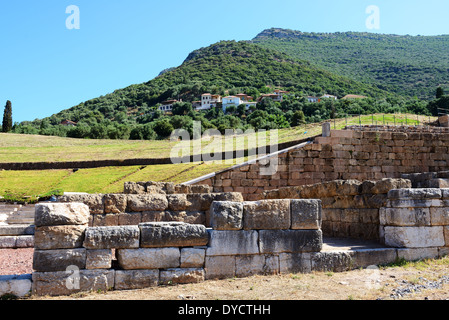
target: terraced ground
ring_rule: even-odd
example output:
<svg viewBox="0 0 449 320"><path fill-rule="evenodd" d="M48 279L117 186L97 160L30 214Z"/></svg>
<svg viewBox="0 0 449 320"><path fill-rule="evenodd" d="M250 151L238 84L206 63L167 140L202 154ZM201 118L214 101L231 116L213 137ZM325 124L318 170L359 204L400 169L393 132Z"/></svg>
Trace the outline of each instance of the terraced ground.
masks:
<svg viewBox="0 0 449 320"><path fill-rule="evenodd" d="M0 196L12 195L17 198L38 196L56 190L71 192L106 193L119 192L123 190L123 183L127 181L169 181L177 183L185 182L201 176L227 168L237 163L237 161L203 162L180 164L141 166L110 167L75 170L8 171L0 171ZM170 158L171 149L179 142L172 142L168 140L158 141L91 140L29 135L5 134L0 134L0 163L19 162L55 162L93 160L145 158ZM341 129L347 125L370 124L392 124L425 125L429 120L434 122L436 118L413 115L377 115L346 117L332 121L332 129ZM321 134L321 123L315 123L277 131L277 141L281 143L299 140ZM247 149L250 139L235 139L234 144L228 144L222 136L204 137L201 141L203 153L213 150L218 151L242 150ZM269 133L265 140L269 144L275 141ZM193 146L186 145L192 150ZM238 159L239 163L245 159Z"/></svg>

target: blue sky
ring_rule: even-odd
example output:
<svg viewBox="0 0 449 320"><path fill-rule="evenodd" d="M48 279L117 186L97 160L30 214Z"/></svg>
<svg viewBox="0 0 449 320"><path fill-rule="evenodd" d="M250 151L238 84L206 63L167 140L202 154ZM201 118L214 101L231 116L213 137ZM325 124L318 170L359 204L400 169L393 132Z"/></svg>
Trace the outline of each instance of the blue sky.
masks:
<svg viewBox="0 0 449 320"><path fill-rule="evenodd" d="M308 32L362 31L393 34L428 35L449 34L449 0L408 1L398 0L314 0L280 0L276 1L232 0L222 1L188 0L42 0L16 0L0 2L0 114L7 100L12 100L14 122L46 117L82 102L130 85L151 80L163 69L180 65L191 51L222 40L249 40L265 29L273 27L286 28ZM65 9L72 4L79 8L80 28L71 30L66 27L67 14ZM379 7L380 29L367 29L366 22L368 16L366 9L370 4Z"/></svg>

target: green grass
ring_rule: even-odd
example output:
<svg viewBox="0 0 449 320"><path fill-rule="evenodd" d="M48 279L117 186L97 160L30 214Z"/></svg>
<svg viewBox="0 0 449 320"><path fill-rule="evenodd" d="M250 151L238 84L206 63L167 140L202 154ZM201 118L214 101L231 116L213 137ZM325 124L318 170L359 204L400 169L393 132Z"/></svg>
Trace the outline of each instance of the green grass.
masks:
<svg viewBox="0 0 449 320"><path fill-rule="evenodd" d="M111 140L101 140L79 139L32 135L6 134L0 133L0 163L17 162L60 162L71 161L125 159L148 158L170 158L170 153L173 147L178 145L178 142L172 142L168 140L146 141ZM361 124L406 124L411 125L422 124L428 121L429 117L412 115L380 115L370 116L360 116ZM315 123L292 128L282 129L277 131L279 143L299 140L321 134L321 123ZM206 147L215 141L217 147L215 151L243 150L254 146L254 143L242 138L235 139L233 144L227 145L222 136L212 138L203 137L201 143L204 152ZM332 129L341 129L347 125L359 125L359 117L351 117L343 118L332 121ZM187 149L193 150L193 145L183 142ZM269 134L265 143L270 144L275 143L275 139L270 141ZM437 119L430 117L431 121Z"/></svg>
<svg viewBox="0 0 449 320"><path fill-rule="evenodd" d="M0 171L0 197L9 195L13 198L20 198L24 196L36 197L57 190L68 192L111 193L122 192L124 182L131 181L168 181L178 183L183 183L207 174L225 169L237 163L236 161L158 165L148 166L112 167L88 169L82 169L75 172L71 170L11 171ZM109 140L90 140L53 137L9 134L0 134L0 162L99 160L105 159L150 158L170 157L170 148L177 143L166 141L131 141ZM279 143L297 140L321 134L321 124L310 124L298 127L278 130ZM405 115L376 115L360 117L362 124L368 124L394 121L398 124L405 123ZM332 122L332 129L341 129L348 125L359 125L359 117L337 119ZM409 115L406 122L411 125L428 121L428 117L418 117ZM233 146L237 150L248 148L248 142L241 139ZM203 138L202 145L206 146L212 140ZM216 142L225 144L219 136ZM239 163L245 160L240 158Z"/></svg>

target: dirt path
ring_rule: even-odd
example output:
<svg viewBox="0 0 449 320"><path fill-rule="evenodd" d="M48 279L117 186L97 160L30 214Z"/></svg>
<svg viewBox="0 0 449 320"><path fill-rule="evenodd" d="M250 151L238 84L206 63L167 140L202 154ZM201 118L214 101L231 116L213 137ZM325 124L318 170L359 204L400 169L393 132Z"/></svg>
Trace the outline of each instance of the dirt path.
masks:
<svg viewBox="0 0 449 320"><path fill-rule="evenodd" d="M360 269L342 273L322 272L316 272L309 274L295 274L268 276L256 276L240 279L235 278L215 281L208 281L198 284L178 285L127 291L112 291L104 293L80 293L65 297L36 297L32 299L47 299L62 300L66 299L89 300L229 300L371 300L449 300L449 283L440 280L448 279L449 271L449 257L437 260L433 260L374 270Z"/></svg>

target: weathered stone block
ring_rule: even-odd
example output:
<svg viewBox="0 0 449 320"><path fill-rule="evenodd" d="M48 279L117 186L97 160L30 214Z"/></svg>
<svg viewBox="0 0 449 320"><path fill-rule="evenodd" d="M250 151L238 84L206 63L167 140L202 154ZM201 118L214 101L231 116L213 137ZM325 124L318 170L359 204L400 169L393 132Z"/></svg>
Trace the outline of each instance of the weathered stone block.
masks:
<svg viewBox="0 0 449 320"><path fill-rule="evenodd" d="M100 214L104 213L104 209L103 196L102 194L69 194L67 195L63 195L58 197L58 202L69 203L83 203L88 206L91 214Z"/></svg>
<svg viewBox="0 0 449 320"><path fill-rule="evenodd" d="M158 286L159 284L159 269L152 269L150 270L116 270L115 275L115 283L114 290L132 290L141 289Z"/></svg>
<svg viewBox="0 0 449 320"><path fill-rule="evenodd" d="M140 224L142 221L142 212L134 212L132 213L121 213L117 214L118 218L118 225L121 226L128 225L128 226L132 225L136 226Z"/></svg>
<svg viewBox="0 0 449 320"><path fill-rule="evenodd" d="M27 295L31 292L32 284L31 274L25 274L23 275L5 275L7 276L0 275L0 298L4 295L13 295L17 297L23 297Z"/></svg>
<svg viewBox="0 0 449 320"><path fill-rule="evenodd" d="M200 224L204 225L206 222L206 215L204 212L200 211L165 211L164 214L163 219L158 221L164 221L171 222L169 221L178 222L183 222L189 224Z"/></svg>
<svg viewBox="0 0 449 320"><path fill-rule="evenodd" d="M84 204L80 203L40 203L35 205L35 219L34 223L36 227L47 226L70 225L84 225L88 223L88 219L90 214L88 206Z"/></svg>
<svg viewBox="0 0 449 320"><path fill-rule="evenodd" d="M218 230L241 230L243 227L243 202L214 201L212 204L210 222L213 229Z"/></svg>
<svg viewBox="0 0 449 320"><path fill-rule="evenodd" d="M259 254L258 239L258 232L253 230L247 231L226 231L210 230L210 239L208 247L206 251L206 256L222 256L244 254Z"/></svg>
<svg viewBox="0 0 449 320"><path fill-rule="evenodd" d="M189 208L192 204L191 202L187 200L187 195L185 194L173 194L171 195L167 195L168 207L169 210L176 211L184 211L189 209Z"/></svg>
<svg viewBox="0 0 449 320"><path fill-rule="evenodd" d="M155 211L165 211L168 207L167 195L155 194L146 194L144 195L128 195L127 200L127 211L130 212Z"/></svg>
<svg viewBox="0 0 449 320"><path fill-rule="evenodd" d="M141 249L118 249L116 252L118 262L121 268L126 270L151 269L155 269L178 268L180 265L180 252L179 248L145 248Z"/></svg>
<svg viewBox="0 0 449 320"><path fill-rule="evenodd" d="M144 248L167 247L181 247L202 246L207 245L209 239L209 235L205 226L201 225L194 225L176 222L155 222L151 223L144 223L139 225L140 231L140 246Z"/></svg>
<svg viewBox="0 0 449 320"><path fill-rule="evenodd" d="M431 224L434 226L449 225L449 208L447 207L432 207L430 208Z"/></svg>
<svg viewBox="0 0 449 320"><path fill-rule="evenodd" d="M296 273L311 273L311 262L310 253L279 253L280 272L281 274Z"/></svg>
<svg viewBox="0 0 449 320"><path fill-rule="evenodd" d="M429 188L425 189L394 189L389 191L388 193L388 197L390 200L403 199L440 199L442 198L442 194L440 189L432 189Z"/></svg>
<svg viewBox="0 0 449 320"><path fill-rule="evenodd" d="M439 257L439 252L438 248L407 248L403 249L397 249L397 254L399 259L404 259L408 261L415 261L423 259L434 259Z"/></svg>
<svg viewBox="0 0 449 320"><path fill-rule="evenodd" d="M77 248L82 247L83 243L85 230L87 229L87 223L86 225L48 226L36 227L34 238L35 244L35 248L41 250L64 249Z"/></svg>
<svg viewBox="0 0 449 320"><path fill-rule="evenodd" d="M237 255L236 258L236 277L247 277L258 274L268 275L271 274L279 274L279 256L275 255Z"/></svg>
<svg viewBox="0 0 449 320"><path fill-rule="evenodd" d="M25 225L21 224L17 224L19 225L0 225L0 236L4 236L23 235L34 235L35 231L35 226L26 224Z"/></svg>
<svg viewBox="0 0 449 320"><path fill-rule="evenodd" d="M204 267L205 255L206 250L205 249L193 248L184 248L182 249L181 250L180 263L180 267L183 268L200 268Z"/></svg>
<svg viewBox="0 0 449 320"><path fill-rule="evenodd" d="M86 269L110 269L112 264L112 250L110 249L101 249L97 250L87 250L86 253Z"/></svg>
<svg viewBox="0 0 449 320"><path fill-rule="evenodd" d="M397 179L388 178L375 182L374 186L366 193L379 194L386 194L391 190L395 189L399 189L412 188L412 184L410 180L406 179Z"/></svg>
<svg viewBox="0 0 449 320"><path fill-rule="evenodd" d="M32 274L32 291L34 295L43 296L47 295L52 296L68 295L79 292L96 291L106 291L114 287L115 270L80 270L78 275L72 272L59 271L57 272L36 272Z"/></svg>
<svg viewBox="0 0 449 320"><path fill-rule="evenodd" d="M265 200L253 202L243 202L243 228L246 230L275 229L289 229L291 224L290 204L290 200L286 199L280 200Z"/></svg>
<svg viewBox="0 0 449 320"><path fill-rule="evenodd" d="M401 199L397 200L388 200L386 205L387 207L398 208L408 208L413 207L418 208L439 207L443 205L443 201L438 199Z"/></svg>
<svg viewBox="0 0 449 320"><path fill-rule="evenodd" d="M138 226L116 226L114 227L92 227L87 229L85 233L85 238L83 246L88 249L105 249L134 248L138 248L139 246L140 231Z"/></svg>
<svg viewBox="0 0 449 320"><path fill-rule="evenodd" d="M315 253L311 253L311 270L314 271L327 272L325 271L338 272L342 272L347 271L352 269L354 265L354 252L319 252Z"/></svg>
<svg viewBox="0 0 449 320"><path fill-rule="evenodd" d="M207 280L214 279L218 279L231 278L235 277L236 263L236 255L226 256L206 256L205 261L205 271Z"/></svg>
<svg viewBox="0 0 449 320"><path fill-rule="evenodd" d="M259 233L259 244L261 253L288 253L311 252L316 252L321 250L322 246L322 234L321 230L261 230Z"/></svg>
<svg viewBox="0 0 449 320"><path fill-rule="evenodd" d="M392 247L401 248L412 248L435 247L439 247L444 246L445 242L444 240L443 227L438 226L434 227L390 227L388 226L384 228L385 236L385 244Z"/></svg>
<svg viewBox="0 0 449 320"><path fill-rule="evenodd" d="M66 271L68 267L72 266L76 266L80 269L84 269L86 265L86 249L81 248L79 249L72 249L50 250L34 250L33 261L33 269L36 271L48 272L59 271Z"/></svg>
<svg viewBox="0 0 449 320"><path fill-rule="evenodd" d="M321 227L322 211L321 200L291 200L291 229L295 229L299 230L304 229L318 229Z"/></svg>
<svg viewBox="0 0 449 320"><path fill-rule="evenodd" d="M395 226L431 226L431 217L429 208L382 208L379 210L380 224L384 225Z"/></svg>
<svg viewBox="0 0 449 320"><path fill-rule="evenodd" d="M125 212L127 205L127 195L125 194L107 194L103 196L104 208L104 213L121 213Z"/></svg>
<svg viewBox="0 0 449 320"><path fill-rule="evenodd" d="M379 249L355 250L352 259L352 268L365 268L371 266L376 266L378 265L392 263L396 261L397 257L396 249L392 248L379 248Z"/></svg>
<svg viewBox="0 0 449 320"><path fill-rule="evenodd" d="M193 283L197 283L205 281L205 273L204 269L200 268L177 268L173 269L164 270L160 271L160 283L164 285L184 284Z"/></svg>

